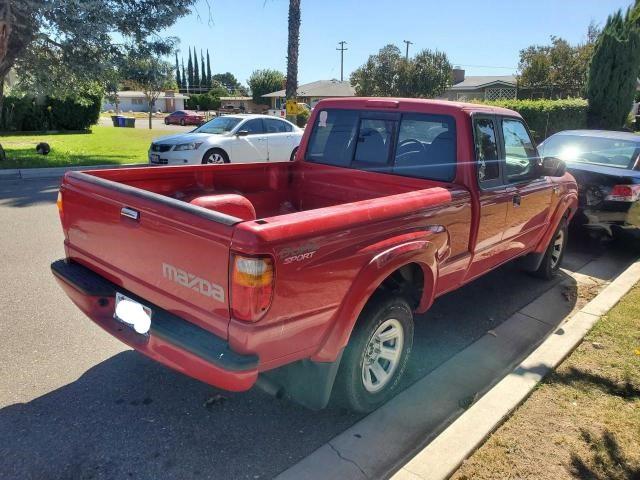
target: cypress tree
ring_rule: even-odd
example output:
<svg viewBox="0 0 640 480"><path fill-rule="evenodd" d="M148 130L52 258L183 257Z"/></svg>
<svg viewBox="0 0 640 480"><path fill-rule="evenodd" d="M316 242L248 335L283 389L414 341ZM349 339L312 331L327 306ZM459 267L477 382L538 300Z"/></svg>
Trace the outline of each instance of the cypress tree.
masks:
<svg viewBox="0 0 640 480"><path fill-rule="evenodd" d="M178 58L177 51L175 54L175 69L176 81L179 91L182 87L182 81L180 72L180 68Z"/></svg>
<svg viewBox="0 0 640 480"><path fill-rule="evenodd" d="M199 70L199 64L195 47L193 52L194 54L193 58L194 70L194 87L199 87L201 86Z"/></svg>
<svg viewBox="0 0 640 480"><path fill-rule="evenodd" d="M193 64L191 54L191 50L189 47L189 54L187 67L188 83L188 88L192 90L194 86L194 75Z"/></svg>
<svg viewBox="0 0 640 480"><path fill-rule="evenodd" d="M201 56L201 85L206 88L208 87L206 79L205 66L203 54L201 48L200 58Z"/></svg>
<svg viewBox="0 0 640 480"><path fill-rule="evenodd" d="M186 78L184 63L183 59L181 57L181 61L182 79L182 88L187 90L188 92L187 76Z"/></svg>
<svg viewBox="0 0 640 480"><path fill-rule="evenodd" d="M212 82L212 78L210 62L210 58L208 48L207 51L207 57L206 55L207 60L206 63L207 73L206 78L207 76L207 87L211 89Z"/></svg>
<svg viewBox="0 0 640 480"><path fill-rule="evenodd" d="M608 18L604 28L597 41L589 69L587 89L587 95L589 102L588 121L590 128L613 129L620 129L624 124L630 111L636 89L636 84L640 68L640 27L633 21L640 6L636 5L634 12L630 8L624 16L620 10Z"/></svg>

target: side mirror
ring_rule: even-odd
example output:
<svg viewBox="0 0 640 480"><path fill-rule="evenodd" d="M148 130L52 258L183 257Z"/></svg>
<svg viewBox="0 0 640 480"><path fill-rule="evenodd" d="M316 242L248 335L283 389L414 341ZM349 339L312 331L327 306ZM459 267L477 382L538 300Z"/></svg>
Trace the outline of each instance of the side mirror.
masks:
<svg viewBox="0 0 640 480"><path fill-rule="evenodd" d="M566 165L564 161L558 158L554 157L544 157L542 161L540 169L543 176L561 177L565 174L566 170Z"/></svg>
<svg viewBox="0 0 640 480"><path fill-rule="evenodd" d="M236 133L237 136L242 137L246 136L250 133L246 130L241 130Z"/></svg>

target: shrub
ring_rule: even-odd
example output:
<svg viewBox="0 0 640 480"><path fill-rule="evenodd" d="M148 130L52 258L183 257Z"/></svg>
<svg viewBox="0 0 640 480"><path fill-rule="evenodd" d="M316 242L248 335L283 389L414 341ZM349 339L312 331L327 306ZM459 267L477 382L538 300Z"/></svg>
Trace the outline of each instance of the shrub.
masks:
<svg viewBox="0 0 640 480"><path fill-rule="evenodd" d="M98 121L102 99L100 96L89 96L82 99L61 99L45 97L41 102L32 97L15 97L9 96L4 99L3 108L3 120L0 126L1 130L26 131L69 130L87 130Z"/></svg>
<svg viewBox="0 0 640 480"><path fill-rule="evenodd" d="M535 139L540 141L559 131L574 129L582 129L587 127L587 101L583 99L543 100L506 100L487 102L488 104L502 107L517 111L524 119L528 125Z"/></svg>
<svg viewBox="0 0 640 480"><path fill-rule="evenodd" d="M303 109L297 114L296 119L296 123L298 127L303 128L306 124L309 118L310 114L309 110Z"/></svg>

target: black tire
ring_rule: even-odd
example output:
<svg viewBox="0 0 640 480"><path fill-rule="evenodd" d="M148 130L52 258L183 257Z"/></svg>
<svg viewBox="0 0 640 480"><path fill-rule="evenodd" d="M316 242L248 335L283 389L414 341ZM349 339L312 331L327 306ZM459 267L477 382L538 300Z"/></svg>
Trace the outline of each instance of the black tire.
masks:
<svg viewBox="0 0 640 480"><path fill-rule="evenodd" d="M180 125L183 126L185 126L185 120L183 119L180 120Z"/></svg>
<svg viewBox="0 0 640 480"><path fill-rule="evenodd" d="M568 240L568 229L566 221L563 219L551 239L539 268L531 273L536 277L549 280L556 276L562 264L562 261L565 253ZM557 252L556 243L559 238L563 239L559 252Z"/></svg>
<svg viewBox="0 0 640 480"><path fill-rule="evenodd" d="M298 147L295 147L292 152L291 156L290 157L290 161L294 161L295 159L296 154L298 150Z"/></svg>
<svg viewBox="0 0 640 480"><path fill-rule="evenodd" d="M167 125L169 125L169 122L167 118L164 119L164 124Z"/></svg>
<svg viewBox="0 0 640 480"><path fill-rule="evenodd" d="M333 391L333 403L357 412L366 413L374 410L387 401L394 395L403 375L412 349L414 328L412 311L406 300L400 297L381 295L370 300L361 313L357 321L348 344L343 354ZM395 368L378 391L371 392L366 386L364 367L366 361L369 366L380 360L371 361L372 347L375 356L375 341L372 343L375 332L387 322L394 322L393 327L401 326L403 333L403 342L398 347L401 352ZM373 380L370 372L369 381ZM383 347L386 341L378 346ZM388 362L383 358L380 362ZM386 333L388 329L381 332Z"/></svg>
<svg viewBox="0 0 640 480"><path fill-rule="evenodd" d="M209 149L203 156L202 160L202 164L214 164L214 162L209 162L208 160L211 155L216 153L220 155L222 158L224 163L230 163L230 160L227 153L223 150L219 148L212 148L214 149Z"/></svg>

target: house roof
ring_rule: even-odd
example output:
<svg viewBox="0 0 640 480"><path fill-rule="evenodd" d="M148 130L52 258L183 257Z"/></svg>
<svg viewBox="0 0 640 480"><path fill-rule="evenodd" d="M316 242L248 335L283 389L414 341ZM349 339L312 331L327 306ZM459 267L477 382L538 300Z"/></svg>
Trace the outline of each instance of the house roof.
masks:
<svg viewBox="0 0 640 480"><path fill-rule="evenodd" d="M118 97L123 98L144 98L144 92L140 91L129 90L125 91L118 91L117 93ZM171 98L181 99L185 99L189 98L189 96L176 92L172 95L168 95L164 92L159 95L158 99Z"/></svg>
<svg viewBox="0 0 640 480"><path fill-rule="evenodd" d="M513 75L508 75L504 76L467 76L463 81L453 85L449 90L474 90L483 88L495 84L505 84L516 87L517 78Z"/></svg>
<svg viewBox="0 0 640 480"><path fill-rule="evenodd" d="M321 80L298 86L297 93L297 97L348 97L355 96L355 88L347 81L340 81L334 79L330 80ZM285 97L286 93L284 89L279 91L274 92L263 95L262 97Z"/></svg>

